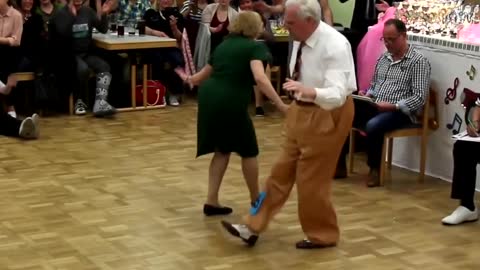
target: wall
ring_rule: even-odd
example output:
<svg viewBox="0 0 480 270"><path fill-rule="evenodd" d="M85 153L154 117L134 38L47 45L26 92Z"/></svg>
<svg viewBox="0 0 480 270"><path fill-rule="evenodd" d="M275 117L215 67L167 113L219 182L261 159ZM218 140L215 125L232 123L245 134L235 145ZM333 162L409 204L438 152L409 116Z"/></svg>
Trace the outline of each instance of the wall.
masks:
<svg viewBox="0 0 480 270"><path fill-rule="evenodd" d="M455 122L454 129L458 128L460 132L465 130L465 121L464 117L465 111L461 105L462 98L464 89L466 88L478 93L480 77L478 74L471 79L465 74L474 66L478 71L480 60L480 51L467 51L463 49L448 48L438 45L434 45L411 41L410 43L416 46L418 50L428 58L431 64L432 70L431 80L434 88L438 94L439 129L431 134L428 144L427 151L426 174L448 181L451 181L453 166L452 150L454 141L451 139L452 133L452 129L447 125ZM414 171L418 171L419 165L420 149L419 138L406 138L404 139L395 139L393 150L393 163L398 166L410 169ZM451 101L447 104L444 102L448 88L455 89L454 83L456 77L459 81L453 101ZM477 175L477 190L480 190L480 175ZM460 117L459 121L453 122L457 113ZM454 44L462 45L459 41ZM447 41L449 44L454 42Z"/></svg>
<svg viewBox="0 0 480 270"><path fill-rule="evenodd" d="M342 24L345 27L350 28L354 5L355 5L355 1L362 1L360 0L350 0L345 3L340 3L340 1L338 0L329 0L329 4L332 10L334 18L334 22Z"/></svg>

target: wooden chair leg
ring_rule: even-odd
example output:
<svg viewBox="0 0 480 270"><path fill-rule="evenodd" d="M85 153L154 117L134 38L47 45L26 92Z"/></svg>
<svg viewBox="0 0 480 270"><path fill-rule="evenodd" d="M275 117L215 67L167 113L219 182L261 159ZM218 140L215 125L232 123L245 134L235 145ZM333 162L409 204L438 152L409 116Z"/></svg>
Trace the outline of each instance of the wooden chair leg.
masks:
<svg viewBox="0 0 480 270"><path fill-rule="evenodd" d="M349 173L353 173L354 163L355 143L355 131L351 130L350 132L349 141L349 151L348 164L349 168L348 171Z"/></svg>
<svg viewBox="0 0 480 270"><path fill-rule="evenodd" d="M387 161L388 169L390 170L392 166L392 161L393 145L393 138L389 138L388 141L388 154Z"/></svg>
<svg viewBox="0 0 480 270"><path fill-rule="evenodd" d="M69 114L72 115L74 114L74 105L73 94L70 94L69 99Z"/></svg>
<svg viewBox="0 0 480 270"><path fill-rule="evenodd" d="M380 180L380 186L383 186L384 184L385 179L386 161L385 161L387 153L388 141L389 141L388 138L385 137L382 149L380 166L380 170L379 174Z"/></svg>
<svg viewBox="0 0 480 270"><path fill-rule="evenodd" d="M419 183L424 183L426 164L427 146L428 141L428 137L424 135L421 138L421 150L420 163L419 180L418 178Z"/></svg>
<svg viewBox="0 0 480 270"><path fill-rule="evenodd" d="M276 89L279 96L281 93L281 70L279 66L276 76Z"/></svg>

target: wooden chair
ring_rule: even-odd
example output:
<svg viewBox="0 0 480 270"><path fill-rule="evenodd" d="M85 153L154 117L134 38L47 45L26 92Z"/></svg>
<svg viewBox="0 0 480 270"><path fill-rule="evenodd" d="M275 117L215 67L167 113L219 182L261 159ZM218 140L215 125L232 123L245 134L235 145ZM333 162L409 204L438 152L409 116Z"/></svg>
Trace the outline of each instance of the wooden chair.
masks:
<svg viewBox="0 0 480 270"><path fill-rule="evenodd" d="M35 74L32 72L18 72L20 73L15 73L15 76L18 82L29 81L33 81L35 78Z"/></svg>
<svg viewBox="0 0 480 270"><path fill-rule="evenodd" d="M275 87L278 94L280 95L281 91L281 70L280 66L273 66L271 69L271 73L273 76L273 80L275 83Z"/></svg>
<svg viewBox="0 0 480 270"><path fill-rule="evenodd" d="M410 127L399 129L385 134L381 157L380 172L380 186L384 184L386 168L391 169L392 162L393 142L393 138L410 137L416 136L420 137L421 143L420 165L420 169L418 181L423 183L425 174L426 154L428 140L428 136L439 127L438 118L437 93L432 87L430 89L427 100L421 114L417 116L419 124L415 124ZM353 172L355 133L364 131L354 128L350 132L349 169L349 173Z"/></svg>
<svg viewBox="0 0 480 270"><path fill-rule="evenodd" d="M20 82L33 81L35 78L35 74L32 72L19 72L14 74L18 82ZM73 115L74 111L74 104L73 95L72 93L69 97L69 114L72 115Z"/></svg>

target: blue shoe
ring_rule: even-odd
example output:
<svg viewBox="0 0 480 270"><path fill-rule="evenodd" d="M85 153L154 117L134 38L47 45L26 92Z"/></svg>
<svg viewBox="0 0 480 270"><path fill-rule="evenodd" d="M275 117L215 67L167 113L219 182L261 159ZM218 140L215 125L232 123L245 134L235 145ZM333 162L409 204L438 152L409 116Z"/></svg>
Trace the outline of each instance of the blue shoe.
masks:
<svg viewBox="0 0 480 270"><path fill-rule="evenodd" d="M266 196L266 192L260 192L260 193L257 199L253 204L251 209L250 210L250 214L252 215L256 215L258 212Z"/></svg>

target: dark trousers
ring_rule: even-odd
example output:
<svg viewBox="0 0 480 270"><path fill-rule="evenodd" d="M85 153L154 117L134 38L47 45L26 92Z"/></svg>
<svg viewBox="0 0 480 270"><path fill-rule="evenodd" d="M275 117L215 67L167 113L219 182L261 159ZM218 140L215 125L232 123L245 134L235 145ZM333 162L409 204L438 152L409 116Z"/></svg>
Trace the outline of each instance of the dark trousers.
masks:
<svg viewBox="0 0 480 270"><path fill-rule="evenodd" d="M86 100L90 70L93 70L94 74L98 74L106 72L110 72L110 68L109 64L99 57L94 55L84 54L86 55L76 55L76 65L77 77L78 83L73 94L76 99L81 99L84 101Z"/></svg>
<svg viewBox="0 0 480 270"><path fill-rule="evenodd" d="M182 52L179 48L168 48L166 49L156 50L151 52L149 55L149 62L153 63L152 67L154 79L160 80L165 85L168 90L169 94L175 95L179 95L183 93L183 81L174 70L175 68L180 67L184 67L185 65ZM165 64L169 65L169 69L165 69Z"/></svg>
<svg viewBox="0 0 480 270"><path fill-rule="evenodd" d="M480 150L480 143L464 141L458 141L454 143L453 154L453 164L454 162L452 185L451 198L455 199L459 199L463 201L473 201L476 184L476 169L477 165L480 161L480 156L477 154Z"/></svg>
<svg viewBox="0 0 480 270"><path fill-rule="evenodd" d="M353 123L353 127L364 131L367 135L366 139L367 163L370 168L378 170L380 166L383 143L385 133L408 126L412 124L410 117L400 111L384 112L378 112L377 108L366 102L355 100L355 114ZM349 143L349 139L347 139L342 150L342 153L339 160L339 166L345 168L345 159L348 152Z"/></svg>
<svg viewBox="0 0 480 270"><path fill-rule="evenodd" d="M6 85L8 80L9 75L18 71L18 67L20 62L20 49L17 47L12 47L4 45L0 45L0 57L1 61L0 68L0 80ZM10 106L14 104L14 100L12 97L13 90L10 95L3 98L5 104Z"/></svg>
<svg viewBox="0 0 480 270"><path fill-rule="evenodd" d="M20 126L22 121L12 117L3 110L0 110L0 135L14 137L19 137L19 132Z"/></svg>

